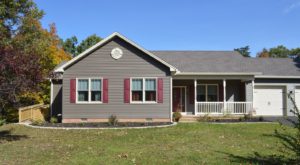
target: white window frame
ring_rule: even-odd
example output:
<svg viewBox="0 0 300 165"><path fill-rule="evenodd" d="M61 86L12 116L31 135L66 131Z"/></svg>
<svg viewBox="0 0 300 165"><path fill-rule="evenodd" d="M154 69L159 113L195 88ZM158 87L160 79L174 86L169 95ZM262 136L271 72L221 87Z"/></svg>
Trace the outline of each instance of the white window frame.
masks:
<svg viewBox="0 0 300 165"><path fill-rule="evenodd" d="M155 104L157 103L158 95L158 86L157 82L158 78L156 77L131 77L130 80L130 103L133 104ZM142 92L143 96L142 101L132 101L132 79L142 79ZM145 82L146 79L155 79L156 91L156 97L155 101L146 101L146 97Z"/></svg>
<svg viewBox="0 0 300 165"><path fill-rule="evenodd" d="M78 77L80 78L76 78L76 104L102 104L103 102L103 78L101 77L91 77L87 78L83 77ZM91 80L95 80L93 79L97 80L101 80L101 101L91 101L91 91L92 93L91 86ZM88 80L88 101L78 101L78 87L79 85L78 80Z"/></svg>
<svg viewBox="0 0 300 165"><path fill-rule="evenodd" d="M207 99L208 101L208 86L212 85L210 86L216 86L217 88L217 101L212 101L215 102L219 102L219 84L197 84L197 88L198 90L198 86L205 86L205 99L206 101L198 101L197 99L197 102L208 102ZM198 96L198 91L197 93L197 98Z"/></svg>

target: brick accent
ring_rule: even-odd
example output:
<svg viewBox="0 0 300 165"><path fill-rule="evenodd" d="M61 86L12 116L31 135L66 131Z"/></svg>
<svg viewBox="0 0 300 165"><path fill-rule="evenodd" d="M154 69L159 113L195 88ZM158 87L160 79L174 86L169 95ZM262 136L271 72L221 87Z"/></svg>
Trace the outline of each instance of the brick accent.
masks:
<svg viewBox="0 0 300 165"><path fill-rule="evenodd" d="M108 119L88 119L84 120L80 119L63 119L62 122L65 123L75 123L90 122L108 122ZM147 122L147 120L145 119L118 119L119 122ZM152 119L152 122L170 122L170 119L168 118L164 119Z"/></svg>

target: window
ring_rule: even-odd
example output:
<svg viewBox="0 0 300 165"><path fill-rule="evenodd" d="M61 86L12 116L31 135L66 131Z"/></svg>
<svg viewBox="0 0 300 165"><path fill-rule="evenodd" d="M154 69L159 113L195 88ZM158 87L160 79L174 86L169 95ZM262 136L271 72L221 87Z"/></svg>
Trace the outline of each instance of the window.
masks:
<svg viewBox="0 0 300 165"><path fill-rule="evenodd" d="M132 78L131 81L131 101L134 102L156 102L156 95L157 91L156 84L156 79L154 78Z"/></svg>
<svg viewBox="0 0 300 165"><path fill-rule="evenodd" d="M101 88L102 90L101 84L101 80L99 79L92 79L91 82L91 101L101 101L101 96L102 98L101 93Z"/></svg>
<svg viewBox="0 0 300 165"><path fill-rule="evenodd" d="M145 89L146 101L156 101L156 79L146 79L145 82Z"/></svg>
<svg viewBox="0 0 300 165"><path fill-rule="evenodd" d="M206 86L204 85L198 85L197 90L197 101L206 101Z"/></svg>
<svg viewBox="0 0 300 165"><path fill-rule="evenodd" d="M88 91L89 87L88 84L89 80L87 79L81 79L79 80L78 81L78 101L88 101L88 95L89 89Z"/></svg>
<svg viewBox="0 0 300 165"><path fill-rule="evenodd" d="M216 84L202 84L197 86L197 101L202 102L211 102L218 101L218 85Z"/></svg>
<svg viewBox="0 0 300 165"><path fill-rule="evenodd" d="M131 82L132 86L131 88L132 92L132 101L143 101L143 79L132 79L132 84Z"/></svg>
<svg viewBox="0 0 300 165"><path fill-rule="evenodd" d="M80 102L101 102L102 100L102 80L100 79L92 79L88 78L90 79L79 79L77 80L78 84L77 91L77 101Z"/></svg>

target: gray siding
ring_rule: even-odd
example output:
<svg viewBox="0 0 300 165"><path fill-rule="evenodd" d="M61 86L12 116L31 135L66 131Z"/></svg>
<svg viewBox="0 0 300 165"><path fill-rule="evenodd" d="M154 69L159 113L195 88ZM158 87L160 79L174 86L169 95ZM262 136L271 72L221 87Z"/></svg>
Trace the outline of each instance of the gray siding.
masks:
<svg viewBox="0 0 300 165"><path fill-rule="evenodd" d="M252 81L246 81L245 84L245 101L250 102L254 101L253 100L253 86Z"/></svg>
<svg viewBox="0 0 300 165"><path fill-rule="evenodd" d="M51 111L51 115L57 117L62 116L58 114L62 114L62 80L52 80L53 89L52 90L53 94L52 92L52 100Z"/></svg>
<svg viewBox="0 0 300 165"><path fill-rule="evenodd" d="M170 73L168 68L142 52L119 38L115 37L115 38L93 52L65 70L63 77L63 118L68 119L89 118L94 119L99 118L103 118L107 119L112 114L117 115L117 117L121 119L154 118L170 118ZM164 96L163 103L151 104L124 104L124 79L131 77L156 77L163 78ZM75 104L70 103L70 79L75 78L82 78L85 77L100 77L107 78L109 82L109 103L97 104ZM110 54L112 49L116 47L122 48L123 53L123 57L117 60L113 59Z"/></svg>
<svg viewBox="0 0 300 165"><path fill-rule="evenodd" d="M300 79L256 79L255 81L255 85L263 84L264 85L270 85L270 86L274 85L278 85L285 86L286 91L287 95L285 95L286 103L286 108L285 106L286 112L285 110L284 115L290 116L294 116L293 115L290 111L292 108L293 110L293 104L291 100L287 97L289 93L292 98L295 98L295 89L300 86Z"/></svg>

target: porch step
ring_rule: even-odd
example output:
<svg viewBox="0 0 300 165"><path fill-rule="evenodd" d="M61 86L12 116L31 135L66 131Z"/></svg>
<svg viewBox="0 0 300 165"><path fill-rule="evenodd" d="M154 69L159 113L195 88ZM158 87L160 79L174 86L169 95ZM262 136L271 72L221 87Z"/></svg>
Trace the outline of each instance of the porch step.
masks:
<svg viewBox="0 0 300 165"><path fill-rule="evenodd" d="M182 118L180 120L180 122L197 122L197 120L198 116L193 116L186 115L182 116Z"/></svg>

